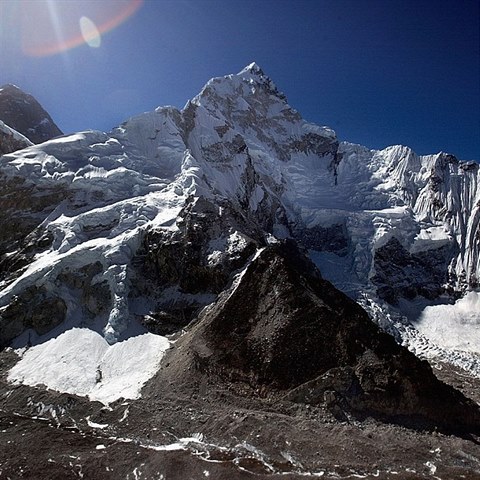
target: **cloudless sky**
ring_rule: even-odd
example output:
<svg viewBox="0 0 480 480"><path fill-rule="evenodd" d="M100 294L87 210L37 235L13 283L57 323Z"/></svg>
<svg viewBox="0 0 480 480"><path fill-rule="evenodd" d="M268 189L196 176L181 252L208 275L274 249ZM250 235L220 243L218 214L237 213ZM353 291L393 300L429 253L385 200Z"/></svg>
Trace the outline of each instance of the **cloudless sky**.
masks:
<svg viewBox="0 0 480 480"><path fill-rule="evenodd" d="M447 151L465 160L480 159L480 97L479 0L146 0L133 15L114 29L102 35L100 48L92 48L85 44L52 56L32 57L22 52L18 31L20 13L12 7L14 0L0 0L0 84L14 83L37 98L65 133L92 128L107 131L133 115L163 105L184 106L187 100L196 95L209 78L237 72L255 60L286 95L289 101L307 120L332 127L340 139L378 148L396 144L408 145L420 154ZM88 16L92 3L87 0L48 0L44 5L74 4ZM109 1L112 18L128 0ZM24 0L27 6L41 0ZM36 29L35 19L30 19L32 29Z"/></svg>

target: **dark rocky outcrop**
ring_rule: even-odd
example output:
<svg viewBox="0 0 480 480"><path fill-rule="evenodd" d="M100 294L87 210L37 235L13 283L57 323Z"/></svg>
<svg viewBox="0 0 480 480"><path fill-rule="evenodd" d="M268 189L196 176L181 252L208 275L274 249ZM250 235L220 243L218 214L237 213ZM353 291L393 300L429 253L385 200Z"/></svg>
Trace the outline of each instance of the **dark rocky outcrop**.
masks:
<svg viewBox="0 0 480 480"><path fill-rule="evenodd" d="M392 237L389 242L375 251L374 264L376 274L372 277L372 282L377 288L378 295L392 305L396 305L399 298L412 299L419 295L429 299L435 299L446 291L446 286L449 282L448 271L448 260L456 250L454 245L445 245L439 248L415 253L408 252L396 238Z"/></svg>
<svg viewBox="0 0 480 480"><path fill-rule="evenodd" d="M178 230L168 231L161 229L148 231L133 261L131 299L141 294L157 298L157 308L141 318L142 324L151 332L161 334L170 334L180 329L189 323L200 310L226 288L232 272L244 266L246 261L255 251L263 236L260 229L248 223L242 213L227 205L219 206L202 197L198 198L190 197L177 218ZM176 289L176 295L167 295L163 301L163 293L166 289ZM237 230L245 233L237 235Z"/></svg>
<svg viewBox="0 0 480 480"><path fill-rule="evenodd" d="M51 213L60 202L68 197L65 187L61 184L53 185L49 188L34 184L19 177L8 177L0 174L0 188L2 194L0 198L0 237L0 280L11 280L19 275L22 269L31 262L34 256L48 248L52 240L52 235L41 226L42 221Z"/></svg>
<svg viewBox="0 0 480 480"><path fill-rule="evenodd" d="M295 227L294 232L295 236L305 248L321 251L331 252L344 257L348 252L349 242L347 230L344 224L339 223L324 227L319 225L309 228Z"/></svg>
<svg viewBox="0 0 480 480"><path fill-rule="evenodd" d="M361 417L370 416L419 428L441 428L480 431L480 412L477 405L452 388L437 380L427 362L421 361L373 324L361 307L321 278L317 270L297 249L292 242L266 247L234 282L230 290L220 296L216 303L204 310L188 334L179 340L162 375L174 375L178 379L190 374L195 378L202 376L222 382L242 395L312 404L323 404L339 413L351 414Z"/></svg>
<svg viewBox="0 0 480 480"><path fill-rule="evenodd" d="M0 121L0 156L6 154L25 148L32 145L30 141L25 137L21 135L13 129L6 125Z"/></svg>
<svg viewBox="0 0 480 480"><path fill-rule="evenodd" d="M20 133L36 144L41 143L62 134L61 130L57 126L49 115L34 97L24 92L15 85L7 84L0 88L0 119L12 128Z"/></svg>
<svg viewBox="0 0 480 480"><path fill-rule="evenodd" d="M47 333L64 321L67 310L65 302L54 294L41 287L38 288L33 286L24 290L21 295L15 298L0 314L0 322L2 326L0 330L0 348L7 346L12 339L19 335L25 330L32 327L39 336Z"/></svg>

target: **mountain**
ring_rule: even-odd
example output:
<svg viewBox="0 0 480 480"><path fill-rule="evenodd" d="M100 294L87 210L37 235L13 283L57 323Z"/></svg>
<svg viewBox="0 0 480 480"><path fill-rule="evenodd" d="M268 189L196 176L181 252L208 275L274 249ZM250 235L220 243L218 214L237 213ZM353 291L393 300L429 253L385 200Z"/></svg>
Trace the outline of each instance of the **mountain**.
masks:
<svg viewBox="0 0 480 480"><path fill-rule="evenodd" d="M32 142L25 137L24 136L1 121L0 122L0 154L2 155L7 153L11 153L17 150L20 150L27 147L32 145Z"/></svg>
<svg viewBox="0 0 480 480"><path fill-rule="evenodd" d="M362 309L321 277L296 248L294 243L286 242L263 248L218 300L200 314L198 320L189 332L180 338L160 376L177 382L184 377L193 382L202 383L202 375L207 377L206 382L229 384L244 395L249 394L283 398L304 404L326 404L337 409L338 413L348 412L385 418L393 421L423 423L457 428L461 425L480 428L480 413L477 406L437 380L426 362L419 362L415 356L397 344L391 336L379 331Z"/></svg>
<svg viewBox="0 0 480 480"><path fill-rule="evenodd" d="M59 294L56 277L68 268L71 276L95 263L100 272L83 281L104 285L103 304L88 314L99 321L111 344L137 321L173 302L184 312L192 312L210 302L220 288L205 287L205 298L170 279L171 291L144 281L144 270L153 270L151 265L139 268L146 253L183 233L176 216L195 199L215 204L210 208L222 211L223 230L213 231L200 252L191 253L204 270L222 270L224 259L245 242L292 238L305 247L325 278L360 303L381 326L418 353L440 356L479 373L478 318L465 318L460 298L464 293L470 306L479 300L475 290L479 273L479 167L475 162L461 162L446 153L419 157L407 147L394 146L378 152L338 141L333 130L306 122L286 101L286 97L255 63L235 75L212 79L182 111L169 106L134 117L108 134L88 131L61 138L2 158L2 224L7 226L0 235L3 288L0 302L6 306L14 294L21 300L24 289L45 289L62 304L57 323L83 315L86 299L76 293ZM450 308L448 336L439 335L433 318ZM1 337L7 343L24 330L23 320L16 317L17 326ZM141 308L134 298L149 298ZM221 278L228 278L229 266Z"/></svg>
<svg viewBox="0 0 480 480"><path fill-rule="evenodd" d="M43 108L34 97L24 92L16 86L11 84L7 84L0 87L0 120L36 144L46 141L58 136L62 135L62 133L50 116Z"/></svg>
<svg viewBox="0 0 480 480"><path fill-rule="evenodd" d="M147 450L164 451L171 447L147 426L141 408L159 425L178 433L177 451L202 451L225 460L229 469L248 464L247 472L275 464L270 473L306 474L319 466L303 449L308 468L286 458L269 463L267 454L222 446L234 441L227 433L234 409L256 418L272 439L280 435L280 424L302 443L302 429L292 420L298 412L301 424L328 436L324 418L360 443L367 441L355 428L371 421L380 432L386 424L407 426L412 432L438 430L467 436L462 451L473 451L468 435L478 435L480 422L476 397L468 389L480 374L479 311L470 307L478 302L480 197L478 165L443 153L423 157L400 145L377 151L339 141L331 129L306 122L258 65L251 64L237 74L213 79L181 110L166 106L131 118L110 132L87 131L53 139L0 157L0 343L5 367L0 373L3 411L22 411L28 424L40 404L51 405L61 428L109 428L110 439L131 438ZM452 364L464 368L469 381L460 385L467 396L440 382L428 364L400 346L383 329L414 352L443 363L445 379L457 378ZM410 441L423 447L433 438L393 427L383 437L403 449ZM450 467L452 456L434 460L453 477L475 467ZM206 443L192 432L207 432L217 443ZM451 439L437 448L457 451ZM209 429L206 411L218 417ZM110 404L110 415L94 401ZM262 441L262 449L274 449L274 444ZM366 457L354 468L371 464ZM31 389L37 385L45 385L50 391ZM415 468L426 464L420 456Z"/></svg>

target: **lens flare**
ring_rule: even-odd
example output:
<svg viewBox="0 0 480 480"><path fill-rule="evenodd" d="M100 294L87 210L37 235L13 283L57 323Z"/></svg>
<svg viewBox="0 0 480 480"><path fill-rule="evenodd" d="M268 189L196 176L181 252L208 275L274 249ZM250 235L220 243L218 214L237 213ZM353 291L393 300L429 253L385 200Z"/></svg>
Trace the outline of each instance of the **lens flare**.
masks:
<svg viewBox="0 0 480 480"><path fill-rule="evenodd" d="M42 0L30 1L22 0L21 5L21 11L20 26L22 38L22 50L26 55L39 57L57 54L78 46L86 44L94 48L100 47L103 35L121 24L135 13L143 5L143 0L68 0Z"/></svg>
<svg viewBox="0 0 480 480"><path fill-rule="evenodd" d="M80 24L80 29L84 40L90 47L95 48L100 47L101 43L101 36L99 31L95 24L92 20L87 17L81 17L79 22Z"/></svg>

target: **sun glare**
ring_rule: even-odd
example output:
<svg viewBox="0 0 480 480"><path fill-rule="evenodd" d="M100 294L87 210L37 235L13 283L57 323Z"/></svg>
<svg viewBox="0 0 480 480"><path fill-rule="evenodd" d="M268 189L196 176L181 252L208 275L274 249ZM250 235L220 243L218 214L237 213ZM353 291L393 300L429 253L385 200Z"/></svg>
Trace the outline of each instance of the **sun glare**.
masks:
<svg viewBox="0 0 480 480"><path fill-rule="evenodd" d="M20 24L22 39L22 49L25 54L31 56L45 56L57 54L78 46L86 44L94 49L100 47L102 42L102 35L110 31L122 23L131 16L141 7L143 0L104 0L100 1L84 0L39 0L33 1L21 0Z"/></svg>
<svg viewBox="0 0 480 480"><path fill-rule="evenodd" d="M80 24L80 29L84 40L90 47L95 48L100 47L101 43L101 35L98 29L95 24L90 18L84 16L81 17L79 22Z"/></svg>

